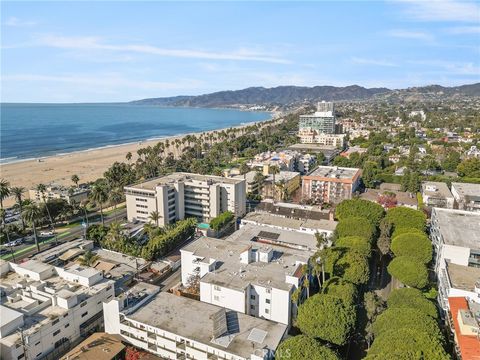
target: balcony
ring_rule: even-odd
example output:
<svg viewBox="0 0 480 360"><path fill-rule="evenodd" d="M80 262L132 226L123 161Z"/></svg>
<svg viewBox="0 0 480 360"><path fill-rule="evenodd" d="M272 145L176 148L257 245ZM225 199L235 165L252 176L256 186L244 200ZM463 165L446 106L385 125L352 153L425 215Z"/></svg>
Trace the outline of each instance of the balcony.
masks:
<svg viewBox="0 0 480 360"><path fill-rule="evenodd" d="M147 331L147 338L149 339L156 340L157 337L156 334L149 331Z"/></svg>

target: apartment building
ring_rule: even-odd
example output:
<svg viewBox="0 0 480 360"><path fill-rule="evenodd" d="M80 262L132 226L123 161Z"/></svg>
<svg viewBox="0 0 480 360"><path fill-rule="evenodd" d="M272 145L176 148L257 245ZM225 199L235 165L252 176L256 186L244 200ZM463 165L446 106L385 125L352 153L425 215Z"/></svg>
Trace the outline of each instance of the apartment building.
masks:
<svg viewBox="0 0 480 360"><path fill-rule="evenodd" d="M438 298L441 308L446 312L448 312L449 306L448 299L452 297L465 297L468 301L477 303L480 307L480 268L461 265L449 262L445 262L445 267L438 272Z"/></svg>
<svg viewBox="0 0 480 360"><path fill-rule="evenodd" d="M102 302L113 298L114 294L113 281L104 279L101 273L94 269L74 264L64 268L56 267L34 260L30 260L20 264L11 263L0 260L0 274L2 278L0 284L1 299L0 310L1 321L0 330L0 340L1 358L5 360L29 359L27 360L42 359L47 355L59 358L62 351L69 348L70 343L96 330L103 324L102 311Z"/></svg>
<svg viewBox="0 0 480 360"><path fill-rule="evenodd" d="M78 203L88 198L89 193L90 189L86 187L73 187L69 188L61 185L52 184L47 186L44 195L36 189L29 189L29 199L36 202L43 202L45 197L46 201L54 199L63 199L69 203L73 202Z"/></svg>
<svg viewBox="0 0 480 360"><path fill-rule="evenodd" d="M160 217L158 221L160 226L164 226L175 221L190 217L195 217L201 221L208 221L226 211L230 211L237 216L242 216L246 211L246 188L244 179L228 178L217 176L193 174L189 173L173 173L166 176L153 179L134 185L125 187L128 221L135 221L150 222L149 215L156 210Z"/></svg>
<svg viewBox="0 0 480 360"><path fill-rule="evenodd" d="M317 203L338 203L346 199L351 199L354 193L358 188L360 184L361 170L357 168L348 168L332 166L321 166L302 178L302 197L306 199L312 199Z"/></svg>
<svg viewBox="0 0 480 360"><path fill-rule="evenodd" d="M455 207L461 210L472 211L480 211L480 184L466 183L459 183L453 182L451 185L451 192L455 200Z"/></svg>
<svg viewBox="0 0 480 360"><path fill-rule="evenodd" d="M234 178L239 179L244 179L245 181L246 189L246 193L257 194L260 190L263 183L263 180L261 183L256 181L256 178L258 171L250 171L243 175L238 175L234 176Z"/></svg>
<svg viewBox="0 0 480 360"><path fill-rule="evenodd" d="M429 207L435 207L440 208L453 209L455 200L446 183L440 182L432 182L428 181L422 183L422 196L424 204Z"/></svg>
<svg viewBox="0 0 480 360"><path fill-rule="evenodd" d="M299 287L304 277L302 269L314 252L274 244L281 237L286 238L279 230L247 224L226 239L218 239L203 237L193 242L181 249L182 284L187 287L192 278L199 278L200 286L200 301L219 306L245 314L278 322L290 326L292 315L297 310L291 299L292 292Z"/></svg>
<svg viewBox="0 0 480 360"><path fill-rule="evenodd" d="M437 275L440 270L445 268L445 262L472 267L480 267L480 212L470 212L459 210L437 208L433 208L431 218L430 236L434 247L434 251L435 267Z"/></svg>
<svg viewBox="0 0 480 360"><path fill-rule="evenodd" d="M291 196L296 190L300 188L301 182L301 176L299 172L287 171L280 171L279 173L274 175L272 174L268 175L265 179L261 191L262 198L270 198L278 201L283 200Z"/></svg>
<svg viewBox="0 0 480 360"><path fill-rule="evenodd" d="M135 346L165 359L190 359L219 360L223 359L242 360L265 360L272 359L275 351L286 332L287 326L266 320L253 317L217 306L164 292L160 292L158 287L144 283L139 283L125 294L104 304L105 332L112 334L118 334L127 342Z"/></svg>
<svg viewBox="0 0 480 360"><path fill-rule="evenodd" d="M478 304L470 302L465 297L450 297L448 301L450 309L450 315L448 318L449 327L453 333L453 337L455 344L454 348L456 357L454 358L464 360L476 360L479 358L480 350L480 342L478 337L480 333L480 326L478 314L480 313L480 307Z"/></svg>
<svg viewBox="0 0 480 360"><path fill-rule="evenodd" d="M343 148L345 143L345 134L330 134L321 133L311 128L301 128L298 133L299 138L301 143L308 144L316 144L328 146L332 146L338 148Z"/></svg>
<svg viewBox="0 0 480 360"><path fill-rule="evenodd" d="M336 126L336 120L334 104L333 102L320 102L317 107L317 111L311 115L300 115L299 124L299 130L303 129L308 128L318 132L318 133L331 134L335 134Z"/></svg>

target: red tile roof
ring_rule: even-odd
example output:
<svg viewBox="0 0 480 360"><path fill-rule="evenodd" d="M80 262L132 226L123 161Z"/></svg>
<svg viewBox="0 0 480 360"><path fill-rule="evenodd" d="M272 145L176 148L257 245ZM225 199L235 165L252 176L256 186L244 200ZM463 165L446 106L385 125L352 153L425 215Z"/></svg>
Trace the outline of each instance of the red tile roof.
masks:
<svg viewBox="0 0 480 360"><path fill-rule="evenodd" d="M460 331L460 327L458 321L458 314L460 309L469 309L467 301L464 297L449 297L448 300L449 302L451 315L454 323L455 332L458 345L460 349L462 360L480 360L480 340L475 336L470 336L462 335Z"/></svg>

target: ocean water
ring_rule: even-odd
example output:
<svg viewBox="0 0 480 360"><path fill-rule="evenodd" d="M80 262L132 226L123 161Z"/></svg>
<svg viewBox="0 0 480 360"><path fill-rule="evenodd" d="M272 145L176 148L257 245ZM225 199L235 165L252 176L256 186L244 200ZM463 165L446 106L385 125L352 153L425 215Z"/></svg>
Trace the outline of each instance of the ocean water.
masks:
<svg viewBox="0 0 480 360"><path fill-rule="evenodd" d="M219 129L268 119L271 115L265 112L252 112L224 109L178 108L164 108L156 106L121 104L0 104L0 162L3 163L96 148L208 130Z"/></svg>

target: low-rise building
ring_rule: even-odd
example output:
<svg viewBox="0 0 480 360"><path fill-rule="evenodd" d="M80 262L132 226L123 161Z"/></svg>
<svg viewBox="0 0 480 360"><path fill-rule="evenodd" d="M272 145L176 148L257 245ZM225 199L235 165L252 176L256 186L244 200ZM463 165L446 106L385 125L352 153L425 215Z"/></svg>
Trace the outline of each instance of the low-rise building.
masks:
<svg viewBox="0 0 480 360"><path fill-rule="evenodd" d="M122 342L122 338L117 335L113 335L101 332L93 334L86 339L66 354L59 360L123 360L125 357L125 351L126 347Z"/></svg>
<svg viewBox="0 0 480 360"><path fill-rule="evenodd" d="M30 200L37 202L44 202L44 197L46 201L54 199L62 199L69 203L69 204L74 203L78 204L82 201L87 199L90 191L89 187L70 187L70 188L60 185L54 184L46 186L46 190L43 194L36 189L29 189L29 196Z"/></svg>
<svg viewBox="0 0 480 360"><path fill-rule="evenodd" d="M430 207L453 209L454 205L454 198L448 187L446 183L440 182L434 182L428 181L422 183L422 196L424 205Z"/></svg>
<svg viewBox="0 0 480 360"><path fill-rule="evenodd" d="M301 143L306 144L316 144L336 147L337 148L343 148L345 143L345 134L331 134L321 133L311 128L303 128L299 130L298 134Z"/></svg>
<svg viewBox="0 0 480 360"><path fill-rule="evenodd" d="M249 224L263 226L285 231L284 236L285 240L278 239L278 244L289 247L304 248L297 245L295 239L301 237L297 234L309 234L305 238L304 245L306 250L312 251L316 251L317 242L314 235L318 233L324 236L328 239L332 236L337 225L337 221L321 219L320 220L308 219L302 219L288 218L280 215L276 215L260 211L248 213L241 221L240 227Z"/></svg>
<svg viewBox="0 0 480 360"><path fill-rule="evenodd" d="M480 268L473 267L451 263L447 261L443 269L441 269L438 275L438 295L439 303L444 311L448 311L448 299L452 297L462 297L466 298L470 301L480 304Z"/></svg>
<svg viewBox="0 0 480 360"><path fill-rule="evenodd" d="M140 283L123 296L112 300L104 305L105 331L111 334L119 334L126 342L166 359L208 359L263 360L272 359L275 351L286 332L287 326L266 320L257 318L207 303L159 291L149 284Z"/></svg>
<svg viewBox="0 0 480 360"><path fill-rule="evenodd" d="M299 151L304 154L307 153L315 155L321 153L325 159L323 164L330 164L335 157L340 154L340 150L336 147L316 144L301 144L296 144L292 145L287 149Z"/></svg>
<svg viewBox="0 0 480 360"><path fill-rule="evenodd" d="M416 195L412 193L395 190L384 190L382 188L378 189L365 189L364 193L360 194L360 198L373 202L378 203L385 207L405 206L417 210L418 208L418 201Z"/></svg>
<svg viewBox="0 0 480 360"><path fill-rule="evenodd" d="M74 264L66 268L56 267L34 260L30 260L20 264L5 262L0 260L0 281L1 302L0 309L1 315L0 340L1 358L7 360L30 359L39 359L49 354L58 358L64 350L69 348L70 344L78 339L98 329L103 324L102 309L102 302L113 298L114 294L113 281L104 279L101 273L95 269Z"/></svg>
<svg viewBox="0 0 480 360"><path fill-rule="evenodd" d="M368 149L367 148L363 148L359 146L353 146L340 153L340 156L347 157L345 158L350 158L351 154L356 153L357 153L360 155L361 155L367 152Z"/></svg>
<svg viewBox="0 0 480 360"><path fill-rule="evenodd" d="M226 211L230 211L236 216L243 216L246 211L246 192L245 181L241 179L186 173L172 173L172 174L143 182L138 184L125 187L128 221L136 221L149 222L152 211L159 214L158 224L162 226L187 217L195 217L201 221L207 222Z"/></svg>
<svg viewBox="0 0 480 360"><path fill-rule="evenodd" d="M200 300L212 304L246 314L290 325L292 316L297 311L292 299L292 294L300 285L304 278L303 267L308 261L313 252L274 244L281 237L280 230L247 224L226 239L217 239L205 237L200 238L181 249L182 259L182 285L187 286L192 283L192 279L198 278Z"/></svg>
<svg viewBox="0 0 480 360"><path fill-rule="evenodd" d="M320 166L312 172L302 178L302 197L305 199L311 199L317 203L338 203L346 199L351 199L354 193L358 188L360 184L361 170L357 168L350 168L331 166Z"/></svg>
<svg viewBox="0 0 480 360"><path fill-rule="evenodd" d="M437 275L440 269L445 268L445 261L455 264L473 267L480 267L480 212L470 212L459 210L437 208L433 208L431 218L430 235L434 249L435 267Z"/></svg>
<svg viewBox="0 0 480 360"><path fill-rule="evenodd" d="M299 172L287 171L281 171L276 175L270 174L265 178L262 188L261 194L263 198L270 198L279 201L284 200L292 195L296 190L300 188L301 180L301 176Z"/></svg>
<svg viewBox="0 0 480 360"><path fill-rule="evenodd" d="M260 171L250 171L242 175L236 175L235 178L238 179L243 179L245 180L246 188L246 193L249 194L258 194L263 184L263 179L261 182L257 181L257 175Z"/></svg>
<svg viewBox="0 0 480 360"><path fill-rule="evenodd" d="M259 211L273 214L279 216L296 219L328 220L334 220L334 211L331 209L325 209L317 205L309 205L281 202L276 202L271 199L264 199L256 206L256 211Z"/></svg>
<svg viewBox="0 0 480 360"><path fill-rule="evenodd" d="M480 350L480 342L478 337L480 333L479 317L480 307L473 303L469 302L463 297L450 297L448 301L450 309L449 324L454 336L456 358L463 360L476 360L479 358Z"/></svg>
<svg viewBox="0 0 480 360"><path fill-rule="evenodd" d="M480 211L480 184L466 183L462 183L452 182L451 187L451 192L455 200L455 207L461 210L472 211Z"/></svg>

